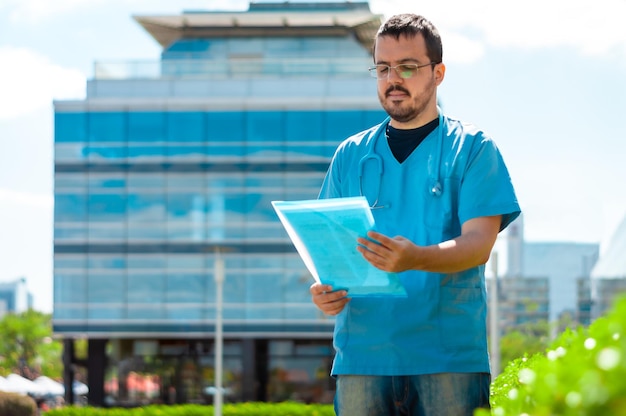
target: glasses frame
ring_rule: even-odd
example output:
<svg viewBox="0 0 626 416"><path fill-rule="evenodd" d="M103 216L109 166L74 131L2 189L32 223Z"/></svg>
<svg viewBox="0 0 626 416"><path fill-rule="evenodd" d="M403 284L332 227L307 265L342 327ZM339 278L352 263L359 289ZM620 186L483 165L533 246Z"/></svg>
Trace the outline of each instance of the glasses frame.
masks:
<svg viewBox="0 0 626 416"><path fill-rule="evenodd" d="M395 71L398 76L402 79L410 79L418 73L419 69L425 67L438 64L441 62L433 62L435 61L424 64L419 64L405 63L394 66L383 64L377 64L370 67L367 69L372 77L378 80L388 80L392 69ZM406 76L403 75L402 71L399 70L399 67L411 68L410 71L410 75ZM386 66L387 70L386 76L379 76L378 69Z"/></svg>

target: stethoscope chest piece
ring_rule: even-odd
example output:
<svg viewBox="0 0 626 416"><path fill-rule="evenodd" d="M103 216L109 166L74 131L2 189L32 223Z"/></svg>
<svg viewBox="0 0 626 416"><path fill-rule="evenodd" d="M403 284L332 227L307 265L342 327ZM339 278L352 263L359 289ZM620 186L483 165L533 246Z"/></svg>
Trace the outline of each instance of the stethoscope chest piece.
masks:
<svg viewBox="0 0 626 416"><path fill-rule="evenodd" d="M436 196L441 196L443 192L442 186L440 182L438 181L436 181L430 190L431 195Z"/></svg>

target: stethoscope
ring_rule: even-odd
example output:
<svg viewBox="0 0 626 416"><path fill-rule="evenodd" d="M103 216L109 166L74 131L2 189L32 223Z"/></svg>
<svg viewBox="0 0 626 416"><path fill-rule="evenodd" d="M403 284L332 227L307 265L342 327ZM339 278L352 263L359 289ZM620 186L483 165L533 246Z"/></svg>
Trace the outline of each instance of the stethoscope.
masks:
<svg viewBox="0 0 626 416"><path fill-rule="evenodd" d="M373 161L378 172L378 186L376 192L376 198L373 204L370 205L370 209L377 209L389 207L387 205L379 205L380 189L382 181L383 169L383 160L381 156L375 152L375 149L379 136L383 135L390 120L389 116L377 129L373 134L367 154L363 156L359 162L359 190L360 196L364 196L362 184L363 182L363 175L366 163ZM443 149L444 128L443 121L443 116L440 110L438 113L439 121L439 134L438 147L435 156L435 175L430 177L429 186L429 193L433 196L440 197L443 192L443 187L440 179L441 161Z"/></svg>

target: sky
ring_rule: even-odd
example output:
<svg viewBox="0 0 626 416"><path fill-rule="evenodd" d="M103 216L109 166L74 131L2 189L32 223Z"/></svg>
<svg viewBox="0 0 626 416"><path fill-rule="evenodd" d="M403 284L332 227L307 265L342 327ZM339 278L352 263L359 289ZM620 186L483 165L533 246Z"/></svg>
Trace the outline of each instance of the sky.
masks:
<svg viewBox="0 0 626 416"><path fill-rule="evenodd" d="M525 241L599 243L603 251L626 213L626 92L626 31L622 22L626 12L626 0L528 0L521 2L450 0L369 0L371 11L387 17L395 13L410 12L424 15L437 26L443 39L446 77L438 92L445 113L473 123L487 132L497 143L509 168L524 217ZM131 16L136 15L180 14L184 10L247 10L248 0L0 0L0 282L9 282L25 276L37 310L52 312L53 277L53 100L84 99L86 80L92 78L94 62L157 61L162 49Z"/></svg>

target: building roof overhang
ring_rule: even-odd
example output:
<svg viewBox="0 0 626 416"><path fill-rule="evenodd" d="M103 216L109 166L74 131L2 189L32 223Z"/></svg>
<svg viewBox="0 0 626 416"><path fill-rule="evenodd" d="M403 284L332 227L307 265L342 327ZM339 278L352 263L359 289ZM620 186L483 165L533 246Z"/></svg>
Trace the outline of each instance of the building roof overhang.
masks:
<svg viewBox="0 0 626 416"><path fill-rule="evenodd" d="M165 49L178 39L189 38L280 37L323 36L343 36L353 33L359 41L366 49L370 49L374 37L382 21L382 15L373 14L368 10L354 10L308 11L258 11L236 12L197 12L174 15L151 16L145 15L132 17Z"/></svg>

